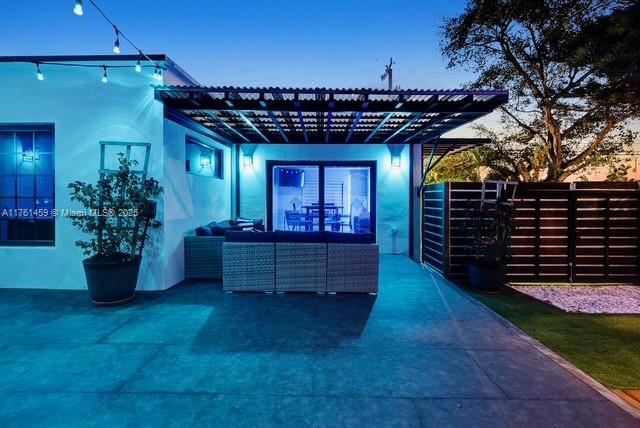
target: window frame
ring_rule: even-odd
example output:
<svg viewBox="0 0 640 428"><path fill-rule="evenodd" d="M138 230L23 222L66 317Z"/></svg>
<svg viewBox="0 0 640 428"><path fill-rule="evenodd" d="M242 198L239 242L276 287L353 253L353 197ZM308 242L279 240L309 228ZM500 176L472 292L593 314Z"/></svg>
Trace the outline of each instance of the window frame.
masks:
<svg viewBox="0 0 640 428"><path fill-rule="evenodd" d="M40 177L50 177L52 181L51 198L53 202L51 210L56 210L56 185L55 174L56 170L55 157L56 142L55 123L0 123L0 132L8 132L14 134L14 143L16 138L15 134L22 132L49 132L51 135L51 151L42 153L51 156L51 174L45 174ZM5 247L55 247L56 243L56 216L52 216L50 220L52 224L52 236L51 240L36 239L28 240L4 240L0 239L0 248ZM15 190L13 198L18 209L18 199L19 201L18 189L19 177L24 176L33 177L34 187L34 209L38 209L35 205L35 200L38 199L37 184L38 173L35 169L33 175L20 175L16 164L15 176ZM38 219L34 217L33 220L35 229ZM14 150L13 154L17 156L16 146L14 144ZM9 176L1 173L0 177ZM35 134L33 142L35 143ZM34 238L36 233L34 229Z"/></svg>
<svg viewBox="0 0 640 428"><path fill-rule="evenodd" d="M368 167L370 172L370 181L369 185L370 199L370 215L371 233L377 242L377 191L378 187L377 182L377 161L373 160L331 161L314 161L266 160L265 164L266 170L266 181L265 179L267 201L266 224L267 231L273 231L273 171L274 167L287 166L294 166L311 167L315 166L319 168L319 198L320 210L324 212L325 198L325 169L333 167ZM321 214L320 230L324 229L324 222L323 217Z"/></svg>
<svg viewBox="0 0 640 428"><path fill-rule="evenodd" d="M223 180L224 178L224 169L225 161L224 150L207 144L196 138L190 135L185 135L185 173L196 176L208 178L213 178ZM187 149L189 145L199 146L203 150L211 151L212 164L215 166L214 159L219 159L219 168L214 169L214 175L206 175L195 172L187 168Z"/></svg>

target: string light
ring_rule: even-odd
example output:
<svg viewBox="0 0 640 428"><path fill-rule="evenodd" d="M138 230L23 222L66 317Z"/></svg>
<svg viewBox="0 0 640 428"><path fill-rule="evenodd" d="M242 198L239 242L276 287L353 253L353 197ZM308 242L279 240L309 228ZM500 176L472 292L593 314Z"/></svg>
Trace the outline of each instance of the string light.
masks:
<svg viewBox="0 0 640 428"><path fill-rule="evenodd" d="M36 63L37 70L36 77L38 78L36 79L41 81L44 80L44 76L40 68L40 64L38 63Z"/></svg>
<svg viewBox="0 0 640 428"><path fill-rule="evenodd" d="M83 16L83 5L82 0L75 0L75 5L73 11L77 16Z"/></svg>
<svg viewBox="0 0 640 428"><path fill-rule="evenodd" d="M114 44L113 51L116 55L119 55L121 51L120 48L119 32L118 28L114 26L115 33L116 35L116 39Z"/></svg>
<svg viewBox="0 0 640 428"><path fill-rule="evenodd" d="M141 61L142 53L140 52L137 62L135 66L135 71L139 73L142 71Z"/></svg>
<svg viewBox="0 0 640 428"><path fill-rule="evenodd" d="M136 50L138 51L140 56L138 62L144 60L148 61L157 67L161 68L158 63L145 54L127 37L105 13L95 0L88 0L88 3L93 6L106 21L114 28L116 35L116 39L113 47L113 51L116 55L121 53L120 40L120 36ZM77 14L77 10L82 11L82 0L76 0L76 5L73 12ZM142 66L138 67L136 63L135 69L137 73L142 71ZM82 15L82 13L78 14Z"/></svg>
<svg viewBox="0 0 640 428"><path fill-rule="evenodd" d="M44 74L41 67L42 65L51 66L79 68L97 68L103 70L103 76L108 78L107 69L132 69L137 70L138 65L141 73L144 68L154 68L153 77L156 80L162 80L162 76L164 67L157 65L143 65L140 59L140 65L137 61L135 65L126 65L116 64L112 65L100 64L90 64L58 62L33 60L29 61L23 61L32 64L36 67L36 76L38 80L44 80Z"/></svg>
<svg viewBox="0 0 640 428"><path fill-rule="evenodd" d="M121 53L120 36L139 53L137 60L135 65L111 65L87 64L41 61L24 61L36 65L36 76L38 80L44 80L44 75L41 70L40 65L68 67L103 68L103 74L101 80L104 84L108 82L107 68L133 68L137 73L141 73L144 67L154 68L153 78L158 81L162 81L164 67L147 55L142 52L116 25L105 13L98 5L95 0L88 0L88 3L94 7L99 13L114 29L116 38L113 47L114 54L118 55ZM83 0L75 0L73 11L76 16L84 16ZM151 65L142 65L142 61L149 61Z"/></svg>

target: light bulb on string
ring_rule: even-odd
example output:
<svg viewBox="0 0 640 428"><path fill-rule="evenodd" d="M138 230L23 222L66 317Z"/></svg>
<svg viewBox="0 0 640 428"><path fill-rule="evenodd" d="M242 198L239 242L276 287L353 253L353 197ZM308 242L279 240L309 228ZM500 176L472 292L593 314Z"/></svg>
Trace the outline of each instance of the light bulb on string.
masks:
<svg viewBox="0 0 640 428"><path fill-rule="evenodd" d="M36 77L37 75L37 80L41 80L40 81L44 80L44 76L40 68L40 67L39 63L36 63L37 70Z"/></svg>
<svg viewBox="0 0 640 428"><path fill-rule="evenodd" d="M141 60L142 53L140 52L137 62L135 66L135 71L139 73L142 71Z"/></svg>
<svg viewBox="0 0 640 428"><path fill-rule="evenodd" d="M162 80L162 73L161 69L157 64L154 73L154 79L160 81Z"/></svg>
<svg viewBox="0 0 640 428"><path fill-rule="evenodd" d="M119 30L114 25L114 29L116 34L116 39L113 48L113 52L118 55L119 55L121 51L120 49Z"/></svg>
<svg viewBox="0 0 640 428"><path fill-rule="evenodd" d="M107 83L108 81L107 70L106 66L103 66L104 73L101 80L102 80L103 83Z"/></svg>
<svg viewBox="0 0 640 428"><path fill-rule="evenodd" d="M83 4L82 0L75 0L75 5L73 11L77 16L83 16Z"/></svg>

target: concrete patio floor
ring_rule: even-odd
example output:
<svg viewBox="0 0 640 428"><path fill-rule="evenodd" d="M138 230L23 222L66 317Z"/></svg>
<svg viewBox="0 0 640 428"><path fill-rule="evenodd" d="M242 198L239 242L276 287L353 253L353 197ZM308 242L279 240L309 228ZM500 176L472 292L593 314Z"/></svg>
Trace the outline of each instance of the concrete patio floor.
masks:
<svg viewBox="0 0 640 428"><path fill-rule="evenodd" d="M278 295L222 293L219 283L198 282L182 284L165 292L141 293L131 305L114 308L96 308L89 304L86 292L4 289L0 291L0 416L1 426L239 426L368 426L637 426L637 421L524 340L499 317L402 256L382 256L380 295Z"/></svg>

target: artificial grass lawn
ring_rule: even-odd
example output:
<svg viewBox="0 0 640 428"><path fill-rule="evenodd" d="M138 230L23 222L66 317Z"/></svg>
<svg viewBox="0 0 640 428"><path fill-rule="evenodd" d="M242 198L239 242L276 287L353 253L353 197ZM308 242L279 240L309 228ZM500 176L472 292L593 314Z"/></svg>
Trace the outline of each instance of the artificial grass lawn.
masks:
<svg viewBox="0 0 640 428"><path fill-rule="evenodd" d="M567 313L509 288L505 286L500 294L491 295L465 290L471 295L542 343L603 384L612 389L640 389L640 315L604 315Z"/></svg>

